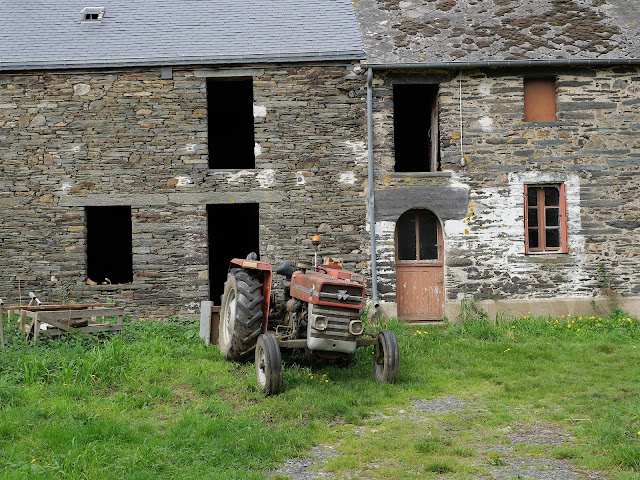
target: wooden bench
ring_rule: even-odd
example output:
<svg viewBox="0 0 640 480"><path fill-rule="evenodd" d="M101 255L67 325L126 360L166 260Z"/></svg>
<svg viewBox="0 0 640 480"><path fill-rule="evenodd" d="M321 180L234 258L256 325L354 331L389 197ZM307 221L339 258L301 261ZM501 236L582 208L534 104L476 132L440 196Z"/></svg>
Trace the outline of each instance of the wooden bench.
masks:
<svg viewBox="0 0 640 480"><path fill-rule="evenodd" d="M38 340L40 335L40 324L45 323L53 327L46 330L49 335L59 335L65 332L78 331L85 333L92 333L100 331L119 331L123 329L123 322L124 310L120 308L108 308L114 304L94 304L56 305L48 305L8 306L3 308L12 315L19 312L20 318L20 331L28 337L33 336L33 340ZM82 322L81 320L110 316L117 316L117 324ZM0 319L1 319L3 307L0 304ZM32 322L27 324L27 318L31 318Z"/></svg>

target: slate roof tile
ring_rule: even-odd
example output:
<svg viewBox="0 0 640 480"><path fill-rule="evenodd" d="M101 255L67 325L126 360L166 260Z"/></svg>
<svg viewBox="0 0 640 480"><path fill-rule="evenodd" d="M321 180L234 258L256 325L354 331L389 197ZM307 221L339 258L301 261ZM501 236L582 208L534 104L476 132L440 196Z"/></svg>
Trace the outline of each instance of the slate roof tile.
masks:
<svg viewBox="0 0 640 480"><path fill-rule="evenodd" d="M230 63L347 59L363 59L363 46L351 2L347 0L34 0L0 0L0 70L23 68L65 68L74 66L151 64L156 65L171 65L201 63ZM105 7L106 13L101 21L83 23L80 11L87 6Z"/></svg>

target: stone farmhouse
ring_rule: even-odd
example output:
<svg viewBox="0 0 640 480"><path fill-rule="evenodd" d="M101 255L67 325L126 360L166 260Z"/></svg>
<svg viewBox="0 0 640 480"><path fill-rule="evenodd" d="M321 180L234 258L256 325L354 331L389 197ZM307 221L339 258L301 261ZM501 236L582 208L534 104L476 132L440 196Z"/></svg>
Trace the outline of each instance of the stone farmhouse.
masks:
<svg viewBox="0 0 640 480"><path fill-rule="evenodd" d="M138 316L195 315L202 299L219 300L229 259L254 251L274 265L288 258L310 258L312 234L322 235L321 255L342 258L345 266L369 276L371 298L383 313L409 320L454 318L464 298L473 298L489 311L581 313L616 304L640 314L639 236L640 90L640 10L631 2L608 0L459 1L451 0L319 0L314 2L235 0L202 1L108 0L97 6L80 1L23 3L0 0L0 292L11 299L34 289L48 299L114 300Z"/></svg>
<svg viewBox="0 0 640 480"><path fill-rule="evenodd" d="M310 238L319 230L324 232L324 253L343 258L347 267L367 269L366 198L362 187L367 174L361 77L352 72L365 53L350 0L313 1L269 0L267 8L258 0L106 0L102 3L46 0L30 3L0 0L0 292L13 300L31 290L50 300L59 300L66 289L74 299L102 301L110 297L136 315L192 314L199 311L200 301L212 298L218 305L230 258L256 251L268 262L313 255Z"/></svg>
<svg viewBox="0 0 640 480"><path fill-rule="evenodd" d="M375 162L375 218L378 296L387 310L409 319L454 317L464 296L475 298L491 313L502 310L518 314L592 312L593 303L606 307L617 304L639 315L640 311L640 99L640 8L632 2L612 0L437 0L358 0L355 7L368 57L362 66L371 70L373 147Z"/></svg>

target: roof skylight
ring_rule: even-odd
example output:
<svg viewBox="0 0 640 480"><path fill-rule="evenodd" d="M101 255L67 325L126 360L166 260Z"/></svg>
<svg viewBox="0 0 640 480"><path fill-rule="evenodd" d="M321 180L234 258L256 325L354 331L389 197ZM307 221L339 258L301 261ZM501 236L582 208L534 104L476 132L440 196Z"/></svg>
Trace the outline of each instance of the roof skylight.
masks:
<svg viewBox="0 0 640 480"><path fill-rule="evenodd" d="M81 12L82 17L82 21L87 21L87 22L91 21L93 22L102 20L106 11L104 7L85 7Z"/></svg>

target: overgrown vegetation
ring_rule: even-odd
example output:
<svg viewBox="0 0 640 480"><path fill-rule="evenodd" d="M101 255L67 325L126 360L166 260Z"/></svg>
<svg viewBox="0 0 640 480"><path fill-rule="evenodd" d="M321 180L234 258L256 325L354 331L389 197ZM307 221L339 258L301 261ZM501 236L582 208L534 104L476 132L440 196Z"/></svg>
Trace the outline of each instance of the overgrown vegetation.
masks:
<svg viewBox="0 0 640 480"><path fill-rule="evenodd" d="M283 395L267 399L257 391L252 365L227 364L215 349L198 342L196 322L173 320L166 323L147 321L127 324L124 334L99 338L72 335L57 341L46 340L32 346L20 340L13 320L7 329L8 349L0 354L0 471L5 479L88 478L158 479L163 478L264 478L269 470L317 443L338 443L341 455L330 460L328 469L348 478L366 470L368 478L477 478L491 465L506 461L502 456L489 457L475 446L479 438L494 442L498 432L510 426L548 421L575 436L571 443L546 449L523 445L533 455L548 455L569 460L579 467L600 470L619 480L640 477L640 384L637 380L640 346L640 329L636 318L615 314L608 316L562 316L555 318L530 315L498 321L470 317L463 323L414 327L391 321L386 327L398 332L401 351L400 384L384 385L374 383L370 350L361 350L355 366L343 370L285 359ZM431 424L417 428L411 419L377 418L367 421L377 429L376 435L359 435L357 426L377 411L390 412L406 409L413 399L435 398L454 395L480 408L468 413L435 415Z"/></svg>

